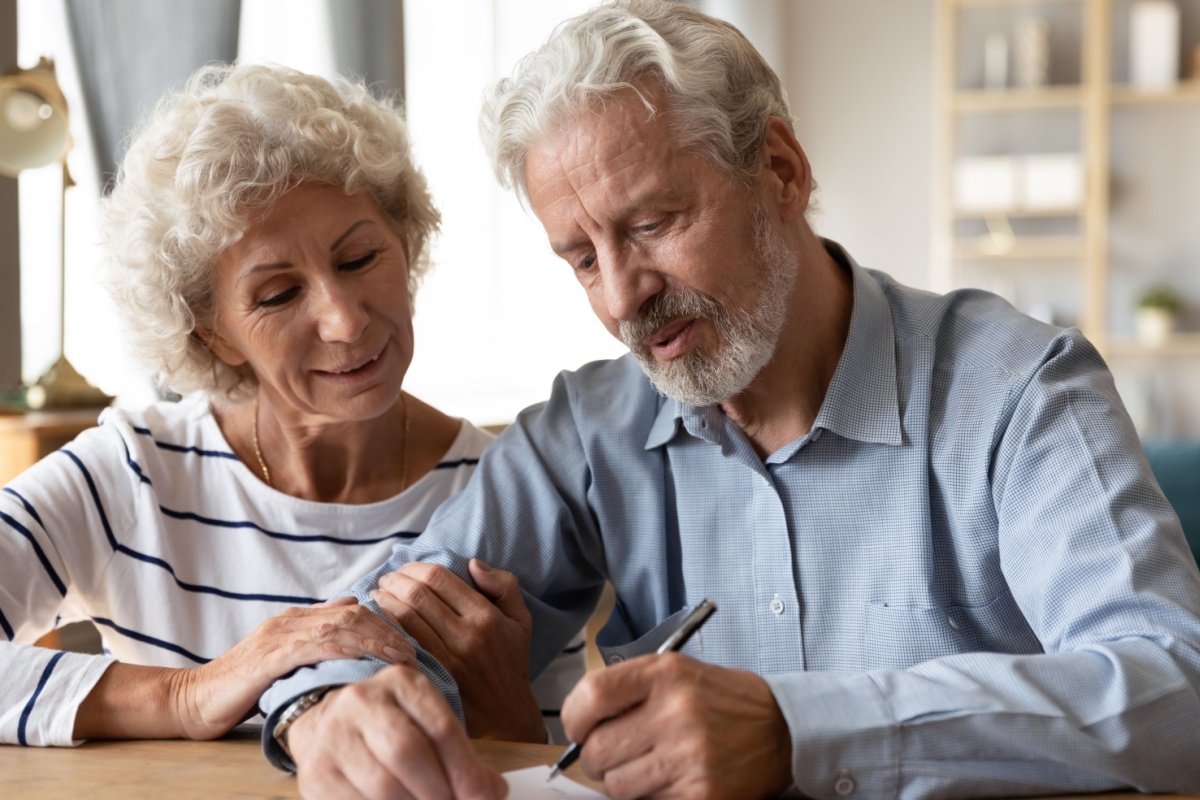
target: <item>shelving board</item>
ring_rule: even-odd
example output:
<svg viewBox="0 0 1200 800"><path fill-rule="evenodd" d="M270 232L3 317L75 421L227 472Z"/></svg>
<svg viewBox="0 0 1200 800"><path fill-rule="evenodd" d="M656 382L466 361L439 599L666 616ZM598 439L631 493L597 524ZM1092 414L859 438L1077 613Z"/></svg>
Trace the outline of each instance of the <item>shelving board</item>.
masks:
<svg viewBox="0 0 1200 800"><path fill-rule="evenodd" d="M1026 110L1053 109L1069 109L1081 107L1084 97L1081 87L1072 85L1065 86L1052 86L1034 89L962 90L955 92L953 100L955 112L962 113L998 112Z"/></svg>
<svg viewBox="0 0 1200 800"><path fill-rule="evenodd" d="M997 246L985 235L977 240L955 240L952 253L956 259L985 260L1024 260L1035 261L1058 260L1078 260L1084 256L1084 242L1076 237L1029 237L1022 240L1019 236L1008 246Z"/></svg>
<svg viewBox="0 0 1200 800"><path fill-rule="evenodd" d="M1175 332L1164 344L1157 346L1148 346L1128 336L1109 335L1107 353L1115 357L1136 357L1159 356L1194 357L1200 356L1200 332Z"/></svg>

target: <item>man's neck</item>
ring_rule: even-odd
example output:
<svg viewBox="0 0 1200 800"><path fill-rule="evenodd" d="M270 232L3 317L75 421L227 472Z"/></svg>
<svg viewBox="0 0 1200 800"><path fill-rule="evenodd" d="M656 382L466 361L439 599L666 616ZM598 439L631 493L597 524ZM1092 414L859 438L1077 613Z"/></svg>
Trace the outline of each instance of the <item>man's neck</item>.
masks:
<svg viewBox="0 0 1200 800"><path fill-rule="evenodd" d="M810 233L804 237L799 254L801 265L790 304L789 314L772 359L744 392L721 404L723 410L744 432L760 456L764 458L812 429L846 343L853 301L852 274L831 255L819 238Z"/></svg>

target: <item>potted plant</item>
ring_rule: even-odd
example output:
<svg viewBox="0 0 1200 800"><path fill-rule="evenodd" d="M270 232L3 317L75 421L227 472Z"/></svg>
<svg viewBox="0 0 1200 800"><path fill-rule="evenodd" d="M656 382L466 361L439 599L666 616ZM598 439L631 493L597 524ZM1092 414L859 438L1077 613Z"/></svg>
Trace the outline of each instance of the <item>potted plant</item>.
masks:
<svg viewBox="0 0 1200 800"><path fill-rule="evenodd" d="M1182 306L1180 298L1171 288L1164 286L1156 286L1145 291L1139 296L1135 310L1135 327L1138 340L1147 347L1160 347L1167 342L1175 328L1176 317Z"/></svg>

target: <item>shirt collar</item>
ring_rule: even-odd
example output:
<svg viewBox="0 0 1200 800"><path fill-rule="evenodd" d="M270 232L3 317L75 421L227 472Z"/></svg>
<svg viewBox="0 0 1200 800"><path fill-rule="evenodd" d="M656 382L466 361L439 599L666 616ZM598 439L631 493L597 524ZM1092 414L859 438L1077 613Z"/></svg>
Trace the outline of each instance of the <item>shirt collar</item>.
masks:
<svg viewBox="0 0 1200 800"><path fill-rule="evenodd" d="M903 444L896 373L895 335L890 308L879 283L838 244L830 240L823 240L828 251L841 265L849 269L852 275L853 297L850 326L843 352L813 427L814 431L823 428L844 437L870 443L897 445ZM649 433L645 446L647 450L664 445L676 435L685 416L699 418L721 413L716 407L699 408L682 404L670 398L660 397L658 413ZM720 425L712 425L709 430L720 430Z"/></svg>
<svg viewBox="0 0 1200 800"><path fill-rule="evenodd" d="M853 302L850 325L844 349L814 425L814 430L822 428L847 438L872 443L899 445L903 443L897 380L895 331L890 308L880 283L835 242L824 240L827 250L840 263L850 269L853 281Z"/></svg>

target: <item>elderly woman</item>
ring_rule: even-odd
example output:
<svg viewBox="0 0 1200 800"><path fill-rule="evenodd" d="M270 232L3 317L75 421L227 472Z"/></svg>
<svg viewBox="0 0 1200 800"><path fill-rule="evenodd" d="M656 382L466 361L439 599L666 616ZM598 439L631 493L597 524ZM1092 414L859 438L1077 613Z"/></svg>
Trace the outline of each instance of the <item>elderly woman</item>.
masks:
<svg viewBox="0 0 1200 800"><path fill-rule="evenodd" d="M134 139L104 210L110 286L138 351L163 385L188 398L131 413L109 408L96 428L18 477L0 495L0 742L65 746L87 738L217 737L254 712L259 695L279 676L319 660L368 656L410 666L430 651L457 673L471 734L543 740L545 729L525 673L530 623L511 575L473 564L479 594L456 579L416 571L392 584L407 599L385 598L390 608L409 607L420 650L375 614L349 600L317 602L387 557L392 543L418 536L435 507L465 485L489 436L403 392L402 384L413 354L411 299L427 267L426 242L439 222L397 108L354 83L337 84L285 69L251 66L205 68L179 93L167 95ZM105 656L64 653L28 646L46 631L72 619L92 619L104 634ZM534 691L552 712L582 668L582 653L565 656ZM420 591L404 592L404 582L423 582Z"/></svg>

